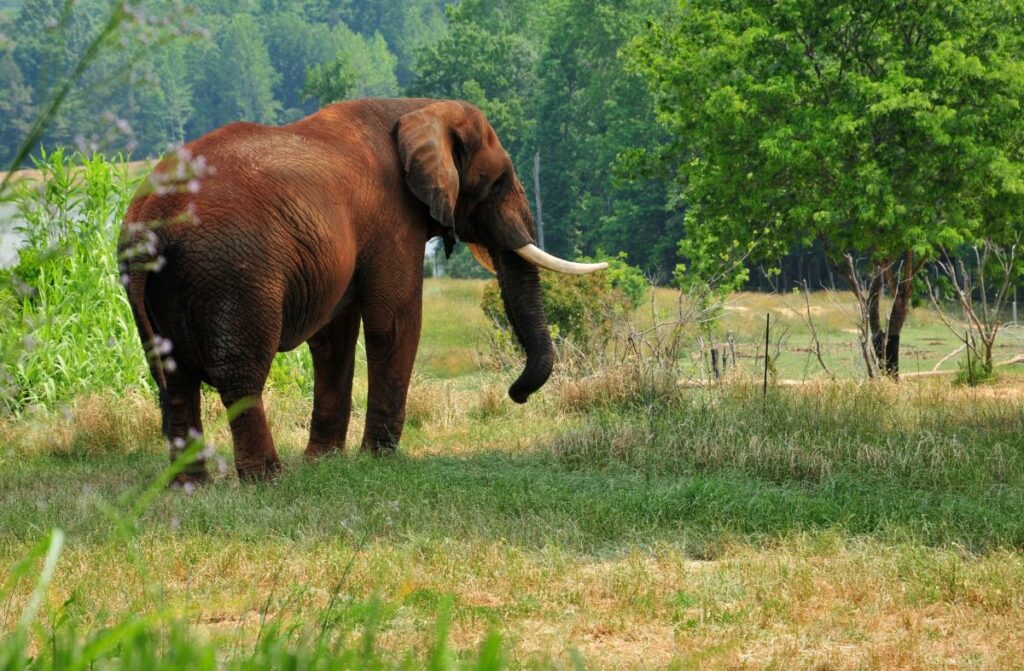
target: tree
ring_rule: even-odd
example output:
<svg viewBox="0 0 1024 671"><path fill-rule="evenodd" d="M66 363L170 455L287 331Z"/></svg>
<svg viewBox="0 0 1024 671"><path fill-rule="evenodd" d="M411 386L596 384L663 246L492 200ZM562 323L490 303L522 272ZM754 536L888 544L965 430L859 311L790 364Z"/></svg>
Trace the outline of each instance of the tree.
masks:
<svg viewBox="0 0 1024 671"><path fill-rule="evenodd" d="M468 0L461 5L448 11L449 31L444 37L419 51L414 65L415 77L406 90L409 95L430 97L464 99L478 106L488 118L504 144L518 164L524 164L530 156L529 146L532 124L527 114L528 101L535 85L534 72L537 51L524 36L509 31L507 25L482 25L474 18L482 5L491 4L485 0Z"/></svg>
<svg viewBox="0 0 1024 671"><path fill-rule="evenodd" d="M274 69L258 23L250 14L237 14L222 26L216 37L216 60L210 66L203 89L214 97L212 128L238 119L266 123L276 123L281 103L274 97L273 90L279 76Z"/></svg>
<svg viewBox="0 0 1024 671"><path fill-rule="evenodd" d="M607 0L567 0L556 10L538 69L540 82L536 96L537 146L542 161L541 186L545 210L546 238L552 253L570 256L580 253L627 251L630 260L649 271L675 266L675 249L681 230L681 217L666 210L667 184L660 176L617 173L620 157L631 149L657 141L663 135L655 121L651 99L641 78L626 71L618 51L641 30L648 16L665 4L656 0L630 0L624 3Z"/></svg>
<svg viewBox="0 0 1024 671"><path fill-rule="evenodd" d="M272 64L280 75L274 89L275 98L282 102L282 120L294 120L315 111L315 105L306 100L302 94L309 70L331 60L335 53L336 45L329 26L325 23L310 23L299 14L289 12L269 16L265 22L265 39Z"/></svg>
<svg viewBox="0 0 1024 671"><path fill-rule="evenodd" d="M21 72L10 51L5 51L0 56L0 91L5 92L0 98L0 165L5 169L14 157L15 149L29 132L33 116L32 95L31 89L25 85Z"/></svg>
<svg viewBox="0 0 1024 671"><path fill-rule="evenodd" d="M911 4L891 0L844 0L828 4L805 0L782 3L761 0L711 0L699 3L681 2L674 13L658 21L628 51L633 69L643 75L654 92L659 116L672 140L661 145L658 156L676 180L676 196L689 206L681 249L698 277L724 271L735 281L744 277L743 259L777 259L792 248L821 241L831 261L853 282L854 258L863 258L871 268L865 294L874 352L890 374L898 373L899 336L908 314L915 274L940 250L983 237L984 230L1019 226L1024 196L1024 68L1024 6L1021 1L957 0ZM888 287L894 301L885 326L879 314L883 286Z"/></svg>
<svg viewBox="0 0 1024 671"><path fill-rule="evenodd" d="M307 71L305 84L302 90L303 98L316 100L322 105L348 98L379 97L390 97L397 94L398 86L395 74L396 61L383 38L378 34L368 38L354 33L343 24L338 24L331 35L338 48L332 59L312 67Z"/></svg>
<svg viewBox="0 0 1024 671"><path fill-rule="evenodd" d="M170 45L160 52L157 58L156 71L164 102L162 131L164 146L169 142L180 143L186 142L185 128L195 111L193 101L193 91L188 76L185 57L186 45L178 43Z"/></svg>
<svg viewBox="0 0 1024 671"><path fill-rule="evenodd" d="M452 0L343 0L337 13L342 21L355 32L365 36L381 35L397 59L395 70L399 85L407 85L412 78L412 70L415 54L422 48L442 37L445 32L444 10L445 4L451 4Z"/></svg>

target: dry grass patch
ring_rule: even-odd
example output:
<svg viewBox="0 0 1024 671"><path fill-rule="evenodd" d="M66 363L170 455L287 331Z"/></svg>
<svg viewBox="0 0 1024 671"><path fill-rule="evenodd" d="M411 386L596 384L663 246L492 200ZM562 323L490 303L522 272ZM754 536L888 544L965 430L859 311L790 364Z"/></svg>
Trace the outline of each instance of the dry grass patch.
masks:
<svg viewBox="0 0 1024 671"><path fill-rule="evenodd" d="M715 562L694 561L674 546L636 547L606 560L562 553L553 549L528 551L501 543L411 542L400 544L370 542L358 555L337 603L342 614L358 617L359 608L377 595L385 605L382 641L398 650L428 645L438 604L450 594L455 602L452 641L458 650L474 650L490 630L501 629L518 660L549 657L567 661L566 650L576 647L595 668L659 668L673 662L700 661L700 668L723 668L938 669L969 664L982 669L1012 668L1024 642L1024 561L1018 553L1001 552L981 557L915 547L887 547L871 542L845 541L828 551L813 537L795 536L766 549L735 543ZM326 605L354 550L349 543L300 545L267 539L259 548L228 539L179 538L164 535L142 538L143 557L173 605L221 644L251 645L263 613L272 620L307 622ZM108 612L126 609L146 610L143 583L134 567L112 547L70 547L50 599L57 604L74 594L81 603L103 603ZM948 591L934 592L929 589L946 575L956 575Z"/></svg>
<svg viewBox="0 0 1024 671"><path fill-rule="evenodd" d="M10 417L0 420L0 444L20 456L27 457L43 454L79 455L124 454L150 449L162 444L159 409L155 399L140 391L131 391L125 394L101 393L80 397L68 406L57 410L34 409L19 417Z"/></svg>

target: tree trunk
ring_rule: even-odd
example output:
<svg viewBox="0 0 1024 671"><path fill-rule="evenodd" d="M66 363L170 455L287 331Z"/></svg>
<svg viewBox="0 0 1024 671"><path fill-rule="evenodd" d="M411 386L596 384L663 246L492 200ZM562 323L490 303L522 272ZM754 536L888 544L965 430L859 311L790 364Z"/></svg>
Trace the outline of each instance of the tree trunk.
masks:
<svg viewBox="0 0 1024 671"><path fill-rule="evenodd" d="M869 330L876 363L877 361L879 368L885 369L887 343L881 325L880 311L881 295L883 287L882 273L880 267L876 267L871 278L867 298L867 305L869 324Z"/></svg>
<svg viewBox="0 0 1024 671"><path fill-rule="evenodd" d="M898 279L891 266L887 266L884 273L893 296L893 302L885 330L872 328L874 348L880 364L886 375L898 380L899 367L900 335L909 313L910 300L913 293L914 257L912 252L906 252L900 266ZM880 288L883 274L879 272L876 276ZM877 318L878 305L874 307Z"/></svg>

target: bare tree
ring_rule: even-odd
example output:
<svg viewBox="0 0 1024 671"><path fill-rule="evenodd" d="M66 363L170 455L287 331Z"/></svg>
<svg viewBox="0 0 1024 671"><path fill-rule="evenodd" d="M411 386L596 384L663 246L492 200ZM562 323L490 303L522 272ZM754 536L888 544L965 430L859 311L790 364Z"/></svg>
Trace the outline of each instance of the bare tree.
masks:
<svg viewBox="0 0 1024 671"><path fill-rule="evenodd" d="M845 254L844 259L843 273L857 302L858 311L857 316L858 339L863 360L865 364L868 377L873 378L878 377L880 370L879 361L874 344L874 333L879 332L878 306L880 298L882 280L880 273L875 273L868 281L866 286L857 268L852 254Z"/></svg>
<svg viewBox="0 0 1024 671"><path fill-rule="evenodd" d="M991 373L994 367L993 352L996 339L1003 325L1002 316L1012 296L1011 288L1017 273L1016 263L1021 234L1018 233L1012 242L1005 246L986 240L972 247L975 262L973 268L968 268L962 257L955 259L945 249L935 265L950 282L956 303L962 311L963 322L956 322L944 311L930 279L924 275L929 291L930 300L946 326L964 341L964 345L981 363L984 373Z"/></svg>
<svg viewBox="0 0 1024 671"><path fill-rule="evenodd" d="M806 280L798 283L802 290L801 292L804 299L804 310L794 309L800 317L809 330L811 335L811 343L813 346L815 355L819 365L829 378L834 380L835 376L829 368L824 360L823 350L818 330L813 319L813 312L810 303L810 292Z"/></svg>

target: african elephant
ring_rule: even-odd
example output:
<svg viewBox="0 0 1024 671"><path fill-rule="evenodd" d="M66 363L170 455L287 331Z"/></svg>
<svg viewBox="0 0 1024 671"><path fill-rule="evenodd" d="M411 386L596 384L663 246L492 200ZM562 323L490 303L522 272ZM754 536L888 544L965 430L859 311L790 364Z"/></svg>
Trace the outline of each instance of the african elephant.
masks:
<svg viewBox="0 0 1024 671"><path fill-rule="evenodd" d="M535 246L535 220L509 157L481 111L466 102L414 99L348 101L336 104L281 128L238 122L213 131L163 159L132 201L122 226L119 255L133 316L159 390L163 427L174 460L192 430L201 432L200 382L212 384L227 407L244 400L246 409L230 421L237 472L242 479L261 478L281 468L265 416L262 394L274 355L308 342L314 366L314 399L307 457L343 450L350 416L354 358L360 323L364 329L368 375L368 397L362 448L378 453L395 450L403 429L406 398L421 328L422 264L425 242L437 235L471 244L477 257L496 272L508 318L526 354L525 368L508 393L519 404L548 380L553 366L553 350L541 301L538 266L574 273L597 271L603 264L575 264L550 256ZM200 460L180 476L187 480L205 478L206 466ZM204 175L188 178L196 157L202 157ZM166 187L185 176L184 188Z"/></svg>

